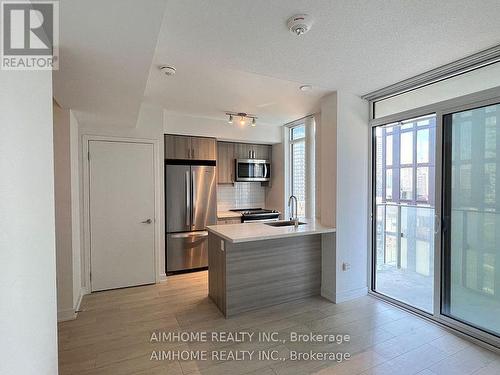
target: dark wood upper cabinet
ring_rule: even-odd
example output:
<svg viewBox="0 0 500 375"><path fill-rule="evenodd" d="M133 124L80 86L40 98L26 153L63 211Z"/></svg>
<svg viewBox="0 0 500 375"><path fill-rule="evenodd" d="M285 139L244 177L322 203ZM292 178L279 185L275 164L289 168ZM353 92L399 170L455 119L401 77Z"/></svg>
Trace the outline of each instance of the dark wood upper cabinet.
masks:
<svg viewBox="0 0 500 375"><path fill-rule="evenodd" d="M212 138L195 137L175 135L165 135L165 159L182 159L205 160L216 160L217 154L216 147L216 140Z"/></svg>
<svg viewBox="0 0 500 375"><path fill-rule="evenodd" d="M192 159L201 160L216 160L217 156L216 151L216 140L211 138L192 137L191 140L192 155Z"/></svg>
<svg viewBox="0 0 500 375"><path fill-rule="evenodd" d="M271 160L271 153L272 145L255 144L241 143L235 143L235 147L237 158L242 159L258 159Z"/></svg>
<svg viewBox="0 0 500 375"><path fill-rule="evenodd" d="M235 148L236 145L234 143L226 142L217 142L217 180L218 184L230 184L234 183L235 177L235 165L234 160L236 159Z"/></svg>
<svg viewBox="0 0 500 375"><path fill-rule="evenodd" d="M235 182L235 159L258 159L271 160L272 154L272 146L270 145L242 143L224 142L217 142L217 184L231 184Z"/></svg>

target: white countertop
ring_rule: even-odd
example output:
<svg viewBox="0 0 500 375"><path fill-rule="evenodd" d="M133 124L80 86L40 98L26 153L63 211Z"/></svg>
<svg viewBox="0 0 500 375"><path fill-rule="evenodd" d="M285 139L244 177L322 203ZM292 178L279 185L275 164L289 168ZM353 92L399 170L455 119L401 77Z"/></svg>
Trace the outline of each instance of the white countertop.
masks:
<svg viewBox="0 0 500 375"><path fill-rule="evenodd" d="M318 234L335 232L335 228L327 227L320 224L317 220L305 219L301 219L300 222L307 222L303 225L299 225L297 229L293 226L277 227L270 226L263 223L246 223L236 224L216 225L208 226L207 230L211 233L215 234L233 243L237 243L264 240L271 239Z"/></svg>
<svg viewBox="0 0 500 375"><path fill-rule="evenodd" d="M217 216L219 219L226 218L239 218L241 217L241 213L240 212L226 211L219 211L217 212Z"/></svg>

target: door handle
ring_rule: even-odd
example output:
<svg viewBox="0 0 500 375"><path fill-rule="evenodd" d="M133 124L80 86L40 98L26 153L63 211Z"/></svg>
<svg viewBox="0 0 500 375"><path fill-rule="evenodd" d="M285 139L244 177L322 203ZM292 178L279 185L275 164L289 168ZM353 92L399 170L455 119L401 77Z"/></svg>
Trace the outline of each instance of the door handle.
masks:
<svg viewBox="0 0 500 375"><path fill-rule="evenodd" d="M191 189L189 171L185 171L185 189L186 195L185 200L186 198L185 215L185 224L186 226L190 226L191 222Z"/></svg>
<svg viewBox="0 0 500 375"><path fill-rule="evenodd" d="M192 204L191 202L192 207L191 214L191 225L195 225L194 223L196 216L197 191L196 187L197 188L196 184L197 184L196 178L196 174L193 170L191 173L191 182L192 186L191 190L192 197L191 195Z"/></svg>
<svg viewBox="0 0 500 375"><path fill-rule="evenodd" d="M152 219L148 219L146 220L141 222L141 223L146 224L151 224L152 223Z"/></svg>
<svg viewBox="0 0 500 375"><path fill-rule="evenodd" d="M202 231L200 232L193 232L183 233L173 234L172 233L171 238L201 238L208 237L208 231Z"/></svg>
<svg viewBox="0 0 500 375"><path fill-rule="evenodd" d="M440 232L441 226L441 218L436 214L434 215L435 221L435 223L434 234L438 234Z"/></svg>

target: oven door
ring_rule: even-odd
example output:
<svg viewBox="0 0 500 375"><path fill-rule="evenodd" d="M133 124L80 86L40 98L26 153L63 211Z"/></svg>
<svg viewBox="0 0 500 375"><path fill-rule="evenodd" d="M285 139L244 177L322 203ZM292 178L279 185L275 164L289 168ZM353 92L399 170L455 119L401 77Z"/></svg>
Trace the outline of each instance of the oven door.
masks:
<svg viewBox="0 0 500 375"><path fill-rule="evenodd" d="M236 171L236 181L270 181L270 162L266 160L252 159L237 159L235 167Z"/></svg>

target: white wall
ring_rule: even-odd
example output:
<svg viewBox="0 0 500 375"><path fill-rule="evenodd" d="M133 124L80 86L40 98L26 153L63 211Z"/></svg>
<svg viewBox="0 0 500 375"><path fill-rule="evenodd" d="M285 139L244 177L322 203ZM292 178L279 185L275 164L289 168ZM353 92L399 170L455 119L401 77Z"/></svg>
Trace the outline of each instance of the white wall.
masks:
<svg viewBox="0 0 500 375"><path fill-rule="evenodd" d="M336 92L324 97L321 101L320 130L321 139L316 143L320 145L320 158L321 160L320 167L316 169L321 173L320 181L321 199L321 204L320 215L322 224L333 227L336 227L336 201L337 197L336 190L337 158L337 100L338 96Z"/></svg>
<svg viewBox="0 0 500 375"><path fill-rule="evenodd" d="M368 168L369 162L368 147L369 143L368 103L355 95L344 92L337 92L322 98L321 109L321 119L317 127L320 162L317 166L320 176L318 180L321 187L320 217L322 224L336 228L336 234L325 241L322 252L322 295L336 303L361 296L367 293L368 232ZM351 265L349 270L343 271L343 262Z"/></svg>
<svg viewBox="0 0 500 375"><path fill-rule="evenodd" d="M321 220L321 170L322 166L321 157L321 113L316 113L318 114L314 114L314 118L316 127L315 140L315 177L316 181L315 182L315 213L316 219Z"/></svg>
<svg viewBox="0 0 500 375"><path fill-rule="evenodd" d="M336 303L367 294L368 230L368 206L369 126L368 122L369 114L369 104L355 95L344 92L339 92L337 106L338 110L337 131L337 168L336 229L336 265L337 269L336 286ZM346 271L341 270L344 262L350 264L350 269Z"/></svg>
<svg viewBox="0 0 500 375"><path fill-rule="evenodd" d="M177 113L169 111L165 111L165 122L164 127L165 133L214 137L220 140L265 143L272 144L281 142L282 131L280 126L259 125L257 121L257 127L251 127L249 124L242 126L235 120L232 125L228 124L226 120L220 120L197 117Z"/></svg>
<svg viewBox="0 0 500 375"><path fill-rule="evenodd" d="M284 196L285 192L284 149L283 143L279 143L272 146L272 154L271 177L270 186L266 188L266 200L265 207L269 209L275 209L285 214L285 198Z"/></svg>
<svg viewBox="0 0 500 375"><path fill-rule="evenodd" d="M320 220L323 225L331 227L335 227L336 223L336 167L337 149L336 145L337 139L337 91L322 98L321 105L320 122L316 124L317 140L316 144L319 149L319 161L316 170L320 175L317 181L321 187L319 189L321 194L315 199L320 200ZM335 303L336 297L336 284L337 268L335 248L336 234L322 237L322 272L321 295Z"/></svg>
<svg viewBox="0 0 500 375"><path fill-rule="evenodd" d="M47 375L57 374L56 277L53 142L52 91L52 77L50 71L14 71L10 72L2 71L0 77L0 261L2 268L0 275L0 374Z"/></svg>
<svg viewBox="0 0 500 375"><path fill-rule="evenodd" d="M71 168L70 137L70 114L69 110L62 109L54 100L53 114L54 160L54 184L55 206L56 250L57 278L57 296L58 318L60 321L74 318L73 277L72 228Z"/></svg>

